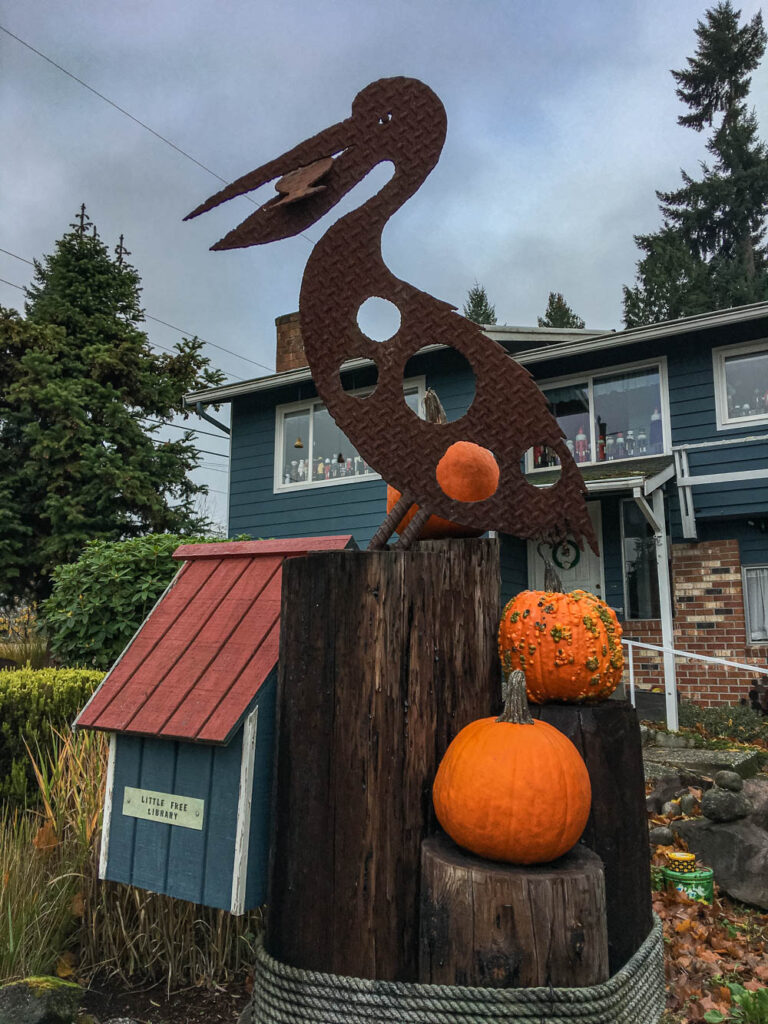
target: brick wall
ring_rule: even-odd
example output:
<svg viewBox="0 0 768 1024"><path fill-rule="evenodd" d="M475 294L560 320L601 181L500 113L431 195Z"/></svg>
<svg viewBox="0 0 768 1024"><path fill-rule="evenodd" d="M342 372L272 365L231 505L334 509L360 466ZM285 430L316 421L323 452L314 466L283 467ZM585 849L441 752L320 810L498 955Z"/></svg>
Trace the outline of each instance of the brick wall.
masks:
<svg viewBox="0 0 768 1024"><path fill-rule="evenodd" d="M303 367L308 365L301 334L300 321L300 314L296 312L279 316L275 321L276 327L276 372L282 372Z"/></svg>
<svg viewBox="0 0 768 1024"><path fill-rule="evenodd" d="M674 646L678 649L765 667L768 654L768 645L747 645L739 545L737 539L672 545L672 584L674 604ZM736 703L748 694L753 677L746 671L677 658L675 663L679 695L706 706L718 703ZM639 686L663 686L663 666L661 653L635 651L635 679ZM626 622L624 631L626 638L661 644L661 628L658 619L644 622Z"/></svg>

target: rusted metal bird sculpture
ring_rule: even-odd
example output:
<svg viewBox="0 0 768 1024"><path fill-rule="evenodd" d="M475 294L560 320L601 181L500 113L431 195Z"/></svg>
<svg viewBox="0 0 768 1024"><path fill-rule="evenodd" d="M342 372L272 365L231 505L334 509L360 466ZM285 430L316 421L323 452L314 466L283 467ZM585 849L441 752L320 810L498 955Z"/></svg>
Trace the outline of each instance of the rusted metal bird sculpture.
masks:
<svg viewBox="0 0 768 1024"><path fill-rule="evenodd" d="M380 162L391 161L395 173L376 195L332 225L314 247L306 266L299 298L304 349L317 390L335 421L371 467L403 495L375 539L374 547L384 544L412 503L421 508L397 542L406 547L430 514L479 530L497 530L523 538L557 542L569 534L598 550L584 499L585 486L544 397L527 371L450 305L395 277L383 262L380 237L389 219L416 192L439 159L448 123L443 105L434 92L417 79L398 77L376 81L355 96L351 116L235 181L192 211L187 220L276 179L277 194L216 244L214 251L269 243L301 233L325 215ZM453 423L427 422L416 415L404 401L403 382L407 361L426 345L438 343L453 347L467 359L475 375L475 396L467 412ZM460 441L490 449L500 469L497 490L479 500L466 503L448 495L437 482L436 467L449 448ZM387 300L399 308L400 329L384 343L368 338L357 324L358 308L372 296ZM560 477L551 487L536 487L524 478L523 453L535 446L546 446L560 458ZM345 391L341 370L347 359L369 358L378 370L375 391L363 397Z"/></svg>

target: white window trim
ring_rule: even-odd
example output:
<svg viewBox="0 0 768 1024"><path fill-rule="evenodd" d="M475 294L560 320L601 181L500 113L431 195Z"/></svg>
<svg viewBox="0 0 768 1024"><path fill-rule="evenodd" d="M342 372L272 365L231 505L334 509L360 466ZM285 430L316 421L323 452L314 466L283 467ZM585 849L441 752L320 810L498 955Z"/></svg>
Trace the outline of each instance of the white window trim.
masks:
<svg viewBox="0 0 768 1024"><path fill-rule="evenodd" d="M671 454L672 448L667 362L666 355L652 359L604 367L584 373L535 381L541 391L551 387L578 384L587 384L590 411L594 411L594 383L596 379L619 373L652 368L659 369L660 402L661 406L663 451L655 455ZM532 463L532 454L527 453L525 473L546 473L554 467L533 468ZM590 439L591 451L596 451L596 444L594 416L590 414ZM623 464L631 464L654 456L646 454L618 460ZM584 463L576 463L581 467L600 466L602 461L591 461Z"/></svg>
<svg viewBox="0 0 768 1024"><path fill-rule="evenodd" d="M748 427L758 424L768 424L768 413L737 417L728 417L725 363L727 357L752 354L762 351L768 353L768 338L736 345L721 346L712 349L716 420L716 430L731 430Z"/></svg>
<svg viewBox="0 0 768 1024"><path fill-rule="evenodd" d="M625 545L624 506L629 503L634 503L634 498L622 498L619 503L620 546L621 556L623 599L624 603L623 614L623 621L632 623L653 622L660 622L660 616L648 618L629 618L629 601L627 583L626 550ZM658 573L657 575L657 589L658 587Z"/></svg>
<svg viewBox="0 0 768 1024"><path fill-rule="evenodd" d="M282 478L282 456L284 436L284 424L286 415L304 410L309 411L313 405L326 405L318 394L308 399L276 406L275 411L275 443L273 459L273 493L302 493L314 489L357 484L381 479L379 474L372 472L359 476L342 477L328 480L307 481L285 484ZM419 402L423 402L426 389L426 376L420 376L403 379L403 389L415 388L419 398ZM375 387L369 386L348 391L349 394L358 395L372 392ZM310 430L306 441L307 451L311 453L312 441L312 428L310 423Z"/></svg>
<svg viewBox="0 0 768 1024"><path fill-rule="evenodd" d="M768 571L768 564L763 563L742 565L742 591L745 619L746 641L747 646L757 646L764 647L768 645L768 639L760 640L752 640L751 635L752 631L747 593L747 572L750 570L762 569Z"/></svg>

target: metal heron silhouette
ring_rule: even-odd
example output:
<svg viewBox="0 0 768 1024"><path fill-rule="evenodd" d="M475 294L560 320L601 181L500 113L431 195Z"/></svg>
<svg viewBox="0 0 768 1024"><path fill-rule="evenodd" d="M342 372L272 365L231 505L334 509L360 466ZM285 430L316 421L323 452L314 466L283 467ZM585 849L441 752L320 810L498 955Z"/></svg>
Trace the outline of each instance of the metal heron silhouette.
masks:
<svg viewBox="0 0 768 1024"><path fill-rule="evenodd" d="M412 503L420 508L397 542L406 548L431 513L478 530L498 530L522 538L555 543L569 534L598 548L584 499L586 488L557 423L530 374L452 306L393 276L381 257L381 236L388 219L415 193L438 161L448 128L445 110L437 95L419 80L398 77L379 80L364 88L353 101L351 116L233 182L192 211L187 220L276 179L277 194L217 243L214 250L248 247L294 236L318 221L380 162L391 161L395 174L373 197L332 225L312 250L302 279L300 307L303 342L315 385L331 416L370 466L403 495L371 545L383 546ZM475 375L475 396L467 412L453 423L426 422L405 403L402 384L407 361L427 344L450 345L467 359ZM491 450L499 466L499 481L495 492L475 502L459 501L444 492L437 480L435 467L456 442L469 442ZM377 342L362 333L357 320L359 307L372 296L387 300L399 308L400 328L386 342ZM560 460L560 478L549 487L536 487L526 479L520 463L527 449L541 445L551 449ZM345 391L340 370L345 362L356 357L372 360L378 372L374 392L363 397Z"/></svg>

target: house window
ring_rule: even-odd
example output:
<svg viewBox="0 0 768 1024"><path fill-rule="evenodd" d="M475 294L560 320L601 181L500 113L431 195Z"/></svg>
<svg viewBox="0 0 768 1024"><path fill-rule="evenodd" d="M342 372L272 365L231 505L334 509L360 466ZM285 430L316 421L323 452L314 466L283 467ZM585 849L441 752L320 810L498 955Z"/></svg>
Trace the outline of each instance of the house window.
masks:
<svg viewBox="0 0 768 1024"><path fill-rule="evenodd" d="M278 407L276 411L276 451L274 491L299 490L314 487L351 483L380 478L359 454L334 421L322 401L314 400ZM406 403L417 415L422 415L424 384L422 380L411 380L404 383L404 395ZM353 393L361 396L370 393L372 389L362 389Z"/></svg>
<svg viewBox="0 0 768 1024"><path fill-rule="evenodd" d="M625 599L625 619L655 619L660 617L659 591L656 556L656 544L653 532L634 499L621 501L621 530Z"/></svg>
<svg viewBox="0 0 768 1024"><path fill-rule="evenodd" d="M762 341L757 343L714 349L713 354L717 424L718 429L739 427L768 422L768 342Z"/></svg>
<svg viewBox="0 0 768 1024"><path fill-rule="evenodd" d="M751 566L743 568L743 588L745 607L747 635L749 643L763 643L768 642L768 566Z"/></svg>
<svg viewBox="0 0 768 1024"><path fill-rule="evenodd" d="M662 364L634 367L542 386L542 391L565 436L567 445L578 464L587 464L617 461L660 454L667 450L666 404L663 398ZM528 469L542 468L558 464L558 458L546 447L533 448Z"/></svg>

